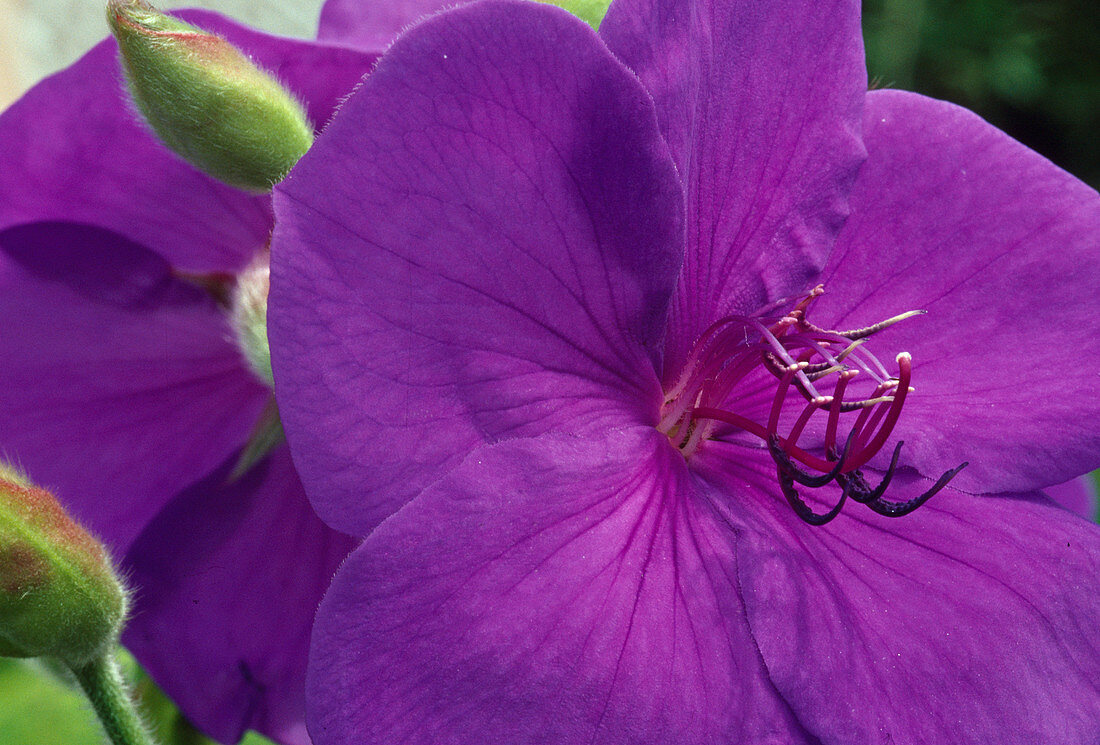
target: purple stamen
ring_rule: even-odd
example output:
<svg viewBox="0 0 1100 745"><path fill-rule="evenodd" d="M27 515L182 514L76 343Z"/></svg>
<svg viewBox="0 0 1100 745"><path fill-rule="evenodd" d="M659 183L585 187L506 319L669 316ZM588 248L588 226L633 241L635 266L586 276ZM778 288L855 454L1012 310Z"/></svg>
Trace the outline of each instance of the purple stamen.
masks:
<svg viewBox="0 0 1100 745"><path fill-rule="evenodd" d="M899 461L900 444L894 451L889 467L880 484L873 489L859 471L884 447L899 420L912 378L911 356L904 352L897 356L898 374L893 377L865 346L867 340L881 330L922 312L914 310L854 331L838 331L817 327L807 320L808 309L824 289L819 285L787 314L769 324L757 318L730 315L710 325L698 339L678 379L665 398L658 426L688 459L709 439L725 437L732 430L745 432L763 440L775 461L781 489L797 514L808 523L821 526L835 517L848 497L887 517L908 514L945 486L966 463L944 474L929 492L902 504L882 499ZM764 424L729 410L740 383L761 366L777 379L777 385ZM843 489L840 501L827 513L817 514L799 497L795 484L816 489L834 481ZM816 413L825 409L826 422L821 456L797 444ZM844 400L849 385L862 370L877 384L869 398ZM784 412L790 410L788 391L793 386L805 402L786 435L779 432ZM857 412L841 452L836 451L841 415ZM823 395L816 387L832 380L832 395Z"/></svg>

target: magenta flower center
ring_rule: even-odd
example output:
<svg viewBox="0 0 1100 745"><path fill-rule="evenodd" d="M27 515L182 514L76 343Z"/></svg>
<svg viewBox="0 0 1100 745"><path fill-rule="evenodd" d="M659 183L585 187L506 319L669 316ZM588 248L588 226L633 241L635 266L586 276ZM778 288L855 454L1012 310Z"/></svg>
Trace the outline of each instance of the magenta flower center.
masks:
<svg viewBox="0 0 1100 745"><path fill-rule="evenodd" d="M742 431L763 440L775 461L782 490L798 515L811 524L824 524L837 515L847 498L862 502L881 514L892 516L908 514L941 489L966 463L944 474L929 491L907 502L890 502L882 499L897 465L901 444L897 443L888 471L879 484L872 488L860 471L885 445L898 421L911 387L912 367L909 353L896 355L897 373L892 375L866 347L866 341L877 332L924 311L910 311L865 328L842 332L818 327L808 321L808 308L824 291L820 285L787 314L775 320L733 315L717 320L698 338L675 385L666 394L658 427L688 459L708 441ZM795 484L816 488L835 481L843 490L836 507L823 514L814 513L798 494ZM771 405L750 415L742 404L763 386L771 389ZM861 374L868 376L874 385L861 396L853 396L848 386ZM814 446L806 449L798 444L813 419L818 420ZM788 403L796 396L801 398L801 407Z"/></svg>

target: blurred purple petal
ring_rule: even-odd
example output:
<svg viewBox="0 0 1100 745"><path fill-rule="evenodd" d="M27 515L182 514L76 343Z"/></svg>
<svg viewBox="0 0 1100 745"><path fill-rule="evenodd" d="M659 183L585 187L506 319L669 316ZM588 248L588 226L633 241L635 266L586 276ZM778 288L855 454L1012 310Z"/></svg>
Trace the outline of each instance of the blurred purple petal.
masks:
<svg viewBox="0 0 1100 745"><path fill-rule="evenodd" d="M139 586L136 611L126 634L137 655L201 730L235 743L246 726L290 745L305 745L303 694L306 643L314 609L336 565L352 544L311 516L285 450L230 487L224 481L272 394L247 368L227 319L226 302L238 271L266 248L272 224L270 198L245 195L200 175L155 142L126 103L112 42L104 42L70 68L41 83L0 117L0 314L9 321L0 334L0 454L54 489L81 521L106 540ZM226 35L302 97L319 127L375 60L371 54L260 35L207 12L192 12L187 18ZM282 555L270 546L295 535L301 541Z"/></svg>
<svg viewBox="0 0 1100 745"><path fill-rule="evenodd" d="M616 0L599 30L611 50L638 74L655 101L661 126L685 186L687 198L687 253L671 321L664 382L671 383L697 335L723 315L754 313L769 303L801 290L819 272L848 211L847 194L864 154L859 135L862 104L867 85L859 23L859 3L854 0L784 0L780 2L744 2L672 0Z"/></svg>
<svg viewBox="0 0 1100 745"><path fill-rule="evenodd" d="M186 715L211 721L209 733L224 743L237 743L247 728L265 732L290 745L309 745L303 725L305 665L313 614L334 572L356 542L325 527L310 508L292 466L288 449L284 445L236 482L228 479L235 457L204 480L181 492L153 519L125 557L123 567L138 590L132 611L136 621L123 637L126 644Z"/></svg>
<svg viewBox="0 0 1100 745"><path fill-rule="evenodd" d="M222 312L207 293L172 276L165 260L146 249L104 229L65 223L37 223L0 232L0 317L10 319L0 337L0 446L4 454L53 489L78 520L120 553L173 495L213 469L241 447L269 394L244 367Z"/></svg>
<svg viewBox="0 0 1100 745"><path fill-rule="evenodd" d="M1096 520L1098 515L1098 498L1096 484L1093 476L1089 474L1064 483L1048 487L1043 490L1046 495L1063 507L1091 521Z"/></svg>
<svg viewBox="0 0 1100 745"><path fill-rule="evenodd" d="M479 444L556 429L573 432L611 419L654 423L661 396L654 366L680 255L680 193L646 94L582 23L555 7L508 3L472 6L431 20L398 42L275 194L280 217L275 240L293 244L294 251L273 251L271 326L273 361L285 427L301 444L296 460L315 506L331 524L362 535ZM561 82L552 74L563 67L576 71L576 78Z"/></svg>
<svg viewBox="0 0 1100 745"><path fill-rule="evenodd" d="M327 0L322 7L319 24L318 38L326 42L345 45L375 53L384 52L403 30L422 18L432 15L442 10L463 3L440 0L388 0L381 2L358 0Z"/></svg>

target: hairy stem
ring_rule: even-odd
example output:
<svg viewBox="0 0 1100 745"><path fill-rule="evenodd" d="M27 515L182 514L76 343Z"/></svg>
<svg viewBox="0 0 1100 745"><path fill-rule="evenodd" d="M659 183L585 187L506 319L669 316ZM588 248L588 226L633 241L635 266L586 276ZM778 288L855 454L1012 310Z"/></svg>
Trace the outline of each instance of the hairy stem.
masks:
<svg viewBox="0 0 1100 745"><path fill-rule="evenodd" d="M113 745L157 745L137 711L128 685L124 679L113 651L109 651L86 665L72 669L75 676L91 703Z"/></svg>

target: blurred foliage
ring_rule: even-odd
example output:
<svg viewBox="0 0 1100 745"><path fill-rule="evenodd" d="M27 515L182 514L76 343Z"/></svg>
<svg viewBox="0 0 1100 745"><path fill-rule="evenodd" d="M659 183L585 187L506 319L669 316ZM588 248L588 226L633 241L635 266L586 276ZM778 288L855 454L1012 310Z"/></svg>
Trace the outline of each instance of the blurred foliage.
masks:
<svg viewBox="0 0 1100 745"><path fill-rule="evenodd" d="M0 700L4 701L0 709L0 744L5 745L54 745L59 742L68 745L102 745L103 740L95 717L82 695L51 676L35 664L13 659L0 658Z"/></svg>
<svg viewBox="0 0 1100 745"><path fill-rule="evenodd" d="M0 745L105 745L106 739L88 703L74 683L70 684L64 671L40 660L30 661L0 658ZM215 745L212 741L197 732L132 659L128 658L123 665L128 677L135 681L140 708L163 745ZM270 741L250 732L240 745L271 745Z"/></svg>
<svg viewBox="0 0 1100 745"><path fill-rule="evenodd" d="M883 87L903 88L962 104L1095 187L1100 186L1100 14L1100 2L1090 0L865 0L863 6L868 63L871 79Z"/></svg>

